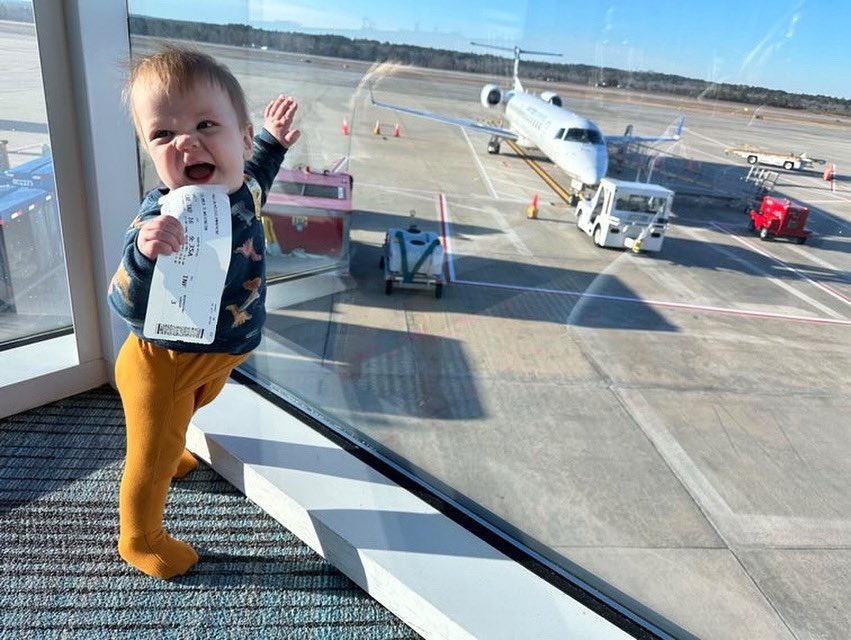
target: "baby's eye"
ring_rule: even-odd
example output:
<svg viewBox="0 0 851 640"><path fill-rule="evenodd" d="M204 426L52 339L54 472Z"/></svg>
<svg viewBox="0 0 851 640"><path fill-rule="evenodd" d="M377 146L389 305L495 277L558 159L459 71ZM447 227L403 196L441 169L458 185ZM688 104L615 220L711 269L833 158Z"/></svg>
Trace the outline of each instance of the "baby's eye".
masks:
<svg viewBox="0 0 851 640"><path fill-rule="evenodd" d="M159 129L161 130L156 130L151 134L150 139L153 140L164 138L167 138L171 136L171 132L169 130Z"/></svg>
<svg viewBox="0 0 851 640"><path fill-rule="evenodd" d="M197 129L201 130L202 129L207 129L215 126L216 123L212 121L208 120L203 120L205 121L201 121L197 126Z"/></svg>

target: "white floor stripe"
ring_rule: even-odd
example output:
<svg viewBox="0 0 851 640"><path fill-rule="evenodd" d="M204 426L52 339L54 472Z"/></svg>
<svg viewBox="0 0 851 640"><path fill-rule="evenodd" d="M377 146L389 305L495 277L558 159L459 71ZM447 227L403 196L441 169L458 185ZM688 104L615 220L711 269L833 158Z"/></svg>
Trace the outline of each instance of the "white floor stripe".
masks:
<svg viewBox="0 0 851 640"><path fill-rule="evenodd" d="M734 234L729 230L723 226L716 223L711 223L713 227L726 233L735 240L741 244L781 265L786 270L794 274L838 300L851 306L851 300L842 294L823 284L814 280L796 268L777 257L765 249L757 245Z"/></svg>
<svg viewBox="0 0 851 640"><path fill-rule="evenodd" d="M439 193L437 201L437 212L440 222L444 248L444 256L447 274L448 282L454 282L455 276L450 228L449 211L445 194Z"/></svg>
<svg viewBox="0 0 851 640"><path fill-rule="evenodd" d="M472 156L475 161L481 175L491 195L495 199L499 199L499 198L490 179L473 146L466 131L463 127L459 127L460 130L470 148Z"/></svg>
<svg viewBox="0 0 851 640"><path fill-rule="evenodd" d="M636 297L599 294L584 292L503 284L478 281L456 280L456 284L462 285L477 286L535 293L542 293L582 298L590 298L617 302L636 303L666 308L679 309L689 311L704 311L731 315L803 322L818 324L825 324L845 326L851 326L851 320L777 313L756 310L738 309L706 305L701 305L640 298Z"/></svg>

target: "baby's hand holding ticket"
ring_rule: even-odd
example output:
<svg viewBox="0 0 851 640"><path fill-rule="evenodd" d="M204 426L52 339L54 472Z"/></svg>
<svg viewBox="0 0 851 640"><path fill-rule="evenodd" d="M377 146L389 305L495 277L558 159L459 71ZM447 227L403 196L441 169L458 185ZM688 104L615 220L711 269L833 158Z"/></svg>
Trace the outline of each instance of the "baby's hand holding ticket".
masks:
<svg viewBox="0 0 851 640"><path fill-rule="evenodd" d="M186 240L179 251L168 256L160 255L156 261L149 298L143 335L147 338L210 344L214 339L223 289L231 256L231 223L229 199L224 185L200 186L191 185L173 190L160 199L161 214L175 217L183 224Z"/></svg>

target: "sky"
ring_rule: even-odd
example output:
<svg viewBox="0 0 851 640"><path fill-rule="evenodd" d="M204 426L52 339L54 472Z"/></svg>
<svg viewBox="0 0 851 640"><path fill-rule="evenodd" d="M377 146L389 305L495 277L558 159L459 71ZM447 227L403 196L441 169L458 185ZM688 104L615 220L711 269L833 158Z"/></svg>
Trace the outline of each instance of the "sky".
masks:
<svg viewBox="0 0 851 640"><path fill-rule="evenodd" d="M396 0L323 0L319 2L290 2L276 0L128 0L130 14L218 23L240 23L262 28L327 33L440 48L485 52L469 45L470 41L562 54L560 58L527 56L532 59L620 68L630 71L654 71L725 83L751 85L794 92L851 99L851 3L834 0L599 0L542 0L526 1L490 0L433 0L415 3Z"/></svg>

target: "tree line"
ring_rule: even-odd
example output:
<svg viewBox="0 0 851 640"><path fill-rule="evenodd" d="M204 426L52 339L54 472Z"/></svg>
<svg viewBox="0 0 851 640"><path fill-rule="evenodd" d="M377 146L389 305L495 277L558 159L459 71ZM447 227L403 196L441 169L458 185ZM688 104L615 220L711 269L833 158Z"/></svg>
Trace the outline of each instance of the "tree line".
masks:
<svg viewBox="0 0 851 640"><path fill-rule="evenodd" d="M392 62L427 68L486 74L509 69L511 63L504 58L488 54L479 54L331 35L322 35L266 30L240 24L221 25L138 16L130 16L130 32L135 34L248 47L266 47L271 50L372 62ZM704 80L663 73L626 70L582 64L568 64L534 61L523 61L523 78L538 80L624 88L686 97L711 99L747 104L846 115L851 114L851 100L821 95L809 95L738 84L710 83Z"/></svg>
<svg viewBox="0 0 851 640"><path fill-rule="evenodd" d="M426 68L484 74L507 73L511 63L504 58L492 55L439 49L333 35L320 35L259 29L243 24L222 25L130 15L130 33L134 34L245 47L264 47L273 50L310 55L333 57L370 62L392 62ZM523 61L523 77L527 79L622 88L694 98L702 98L747 104L843 115L851 115L851 100L821 95L800 94L740 84L712 83L703 80L676 75L644 71L628 71L621 69L580 64L569 64L535 61ZM31 22L32 15L30 3L0 2L0 19Z"/></svg>

